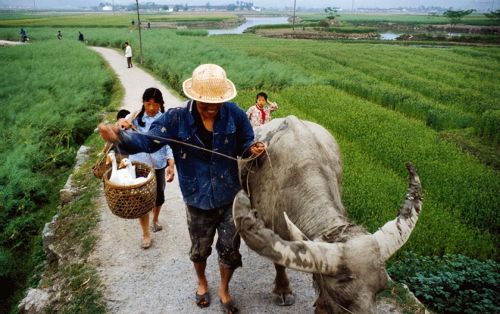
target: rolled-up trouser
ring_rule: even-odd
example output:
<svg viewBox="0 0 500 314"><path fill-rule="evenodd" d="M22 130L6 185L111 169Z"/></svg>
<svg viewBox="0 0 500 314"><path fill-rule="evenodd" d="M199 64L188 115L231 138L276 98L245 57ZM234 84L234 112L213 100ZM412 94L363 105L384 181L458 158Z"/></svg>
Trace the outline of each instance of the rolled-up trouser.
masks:
<svg viewBox="0 0 500 314"><path fill-rule="evenodd" d="M204 210L187 205L186 211L188 227L191 241L190 258L192 262L205 262L208 257L211 253L211 248L216 230L218 235L218 239L216 244L216 248L219 258L219 263L229 268L234 269L242 266L242 260L239 252L240 242L240 238L235 227L232 215L232 203L226 206L209 210Z"/></svg>

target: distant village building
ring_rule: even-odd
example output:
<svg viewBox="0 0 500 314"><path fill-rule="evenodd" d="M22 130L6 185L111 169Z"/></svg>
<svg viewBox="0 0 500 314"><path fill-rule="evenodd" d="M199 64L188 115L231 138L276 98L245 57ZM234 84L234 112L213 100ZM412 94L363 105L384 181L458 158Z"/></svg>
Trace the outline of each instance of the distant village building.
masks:
<svg viewBox="0 0 500 314"><path fill-rule="evenodd" d="M102 7L102 11L113 11L113 7L109 5L106 5Z"/></svg>

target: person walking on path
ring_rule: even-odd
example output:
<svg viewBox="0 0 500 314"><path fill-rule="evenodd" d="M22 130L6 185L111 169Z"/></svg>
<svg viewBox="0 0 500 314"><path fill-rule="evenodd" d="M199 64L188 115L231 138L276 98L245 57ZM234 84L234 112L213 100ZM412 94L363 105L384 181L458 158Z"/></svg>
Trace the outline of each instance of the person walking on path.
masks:
<svg viewBox="0 0 500 314"><path fill-rule="evenodd" d="M261 92L256 95L256 104L250 107L247 112L247 115L251 123L253 128L255 128L268 122L272 120L271 113L278 109L278 104L274 102L268 102L268 96L265 92Z"/></svg>
<svg viewBox="0 0 500 314"><path fill-rule="evenodd" d="M128 42L125 42L125 56L127 59L127 64L128 68L131 68L133 66L132 63L132 49Z"/></svg>
<svg viewBox="0 0 500 314"><path fill-rule="evenodd" d="M62 40L62 36L63 37L61 32L62 31L58 30L56 36L58 40Z"/></svg>
<svg viewBox="0 0 500 314"><path fill-rule="evenodd" d="M156 189L157 195L153 212L152 226L151 228L153 232L161 231L164 228L159 223L159 215L161 207L165 200L164 190L166 185L165 181L172 182L174 178L174 157L171 149L167 144L152 154L142 153L133 154L128 157L131 162L141 162L150 165L155 169L155 173L157 185ZM151 126L151 124L165 112L163 97L161 91L156 88L147 88L142 97L143 104L141 110L135 114L129 114L126 118L141 132L147 132ZM143 233L143 238L141 246L144 249L148 249L152 242L149 230L149 213L139 218Z"/></svg>
<svg viewBox="0 0 500 314"><path fill-rule="evenodd" d="M22 28L21 28L19 33L20 37L20 41L23 42L23 43L27 41L28 37L26 31Z"/></svg>
<svg viewBox="0 0 500 314"><path fill-rule="evenodd" d="M79 33L78 40L82 42L84 42L84 37L83 32L82 34L79 30Z"/></svg>
<svg viewBox="0 0 500 314"><path fill-rule="evenodd" d="M237 93L234 85L226 76L224 69L214 64L202 64L193 71L192 77L183 83L183 93L190 98L183 107L171 109L154 121L148 132L141 134L123 130L131 126L127 120L121 119L115 125L99 124L99 131L104 140L116 143L120 149L132 153L157 151L171 139L178 141L171 144L177 165L180 187L186 207L187 222L191 241L190 258L194 265L198 281L195 297L196 303L200 308L210 306L210 296L208 292L208 283L205 275L206 261L212 250L211 246L216 232L218 236L216 247L219 257L220 282L219 293L220 303L226 313L235 313L239 310L235 307L229 291L229 283L236 268L242 266L241 256L239 252L240 240L235 228L232 216L232 203L236 194L240 189L237 162L233 159L239 156L257 156L265 151L265 145L261 143L254 143L254 133L245 112L229 100L233 99ZM230 158L181 144L183 143L197 146L226 155Z"/></svg>

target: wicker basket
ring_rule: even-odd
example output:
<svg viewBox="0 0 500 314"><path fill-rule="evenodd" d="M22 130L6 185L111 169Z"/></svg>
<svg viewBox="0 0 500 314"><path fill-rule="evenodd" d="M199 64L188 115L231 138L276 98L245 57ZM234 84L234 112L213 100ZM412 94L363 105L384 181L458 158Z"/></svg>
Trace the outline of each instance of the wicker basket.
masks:
<svg viewBox="0 0 500 314"><path fill-rule="evenodd" d="M112 213L122 218L131 219L135 219L140 217L152 210L155 205L156 197L156 179L154 169L146 164L138 162L131 162L136 168L136 175L139 176L147 177L150 172L152 172L152 176L147 181L140 184L127 186L115 185L108 180L111 174L111 169L107 170L103 176L104 188L107 203Z"/></svg>

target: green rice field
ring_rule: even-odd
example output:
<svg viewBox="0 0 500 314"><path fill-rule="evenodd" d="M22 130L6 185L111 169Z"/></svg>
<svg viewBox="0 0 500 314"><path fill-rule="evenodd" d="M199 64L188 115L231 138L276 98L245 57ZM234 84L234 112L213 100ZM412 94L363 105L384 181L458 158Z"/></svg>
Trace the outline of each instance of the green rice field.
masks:
<svg viewBox="0 0 500 314"><path fill-rule="evenodd" d="M239 35L207 36L205 30L176 30L154 29L143 32L144 67L180 93L182 83L200 63L215 63L223 66L238 89L237 103L244 109L252 105L259 90L281 105L274 117L292 115L321 124L337 139L343 155L344 173L342 190L344 203L352 220L373 232L390 219L394 219L405 194L407 182L406 162L412 161L418 170L424 189L424 207L415 231L395 259L399 260L404 252L414 252L420 255L439 256L446 254L462 254L475 259L499 259L500 148L500 49L496 46L458 46L379 44L373 42L292 40L264 38L252 34ZM18 40L20 26L28 31L30 45L0 49L0 65L4 84L0 88L3 110L2 121L5 126L1 133L4 140L0 156L6 161L0 171L0 212L2 219L0 257L2 283L12 284L12 278L25 273L42 258L38 234L43 224L53 212L54 199L79 144L83 142L97 123L113 92L114 79L98 55L77 42L78 30L84 33L87 44L121 49L125 41L130 42L135 52L135 63L139 63L139 44L137 30L127 28L133 16L68 15L42 16L24 15L0 20L0 39ZM440 19L440 17L412 17L404 18L416 24L422 19ZM54 40L58 28L64 33L63 41ZM231 17L215 16L206 19L214 22ZM155 16L158 21L169 21L169 16ZM28 262L15 269L16 262L24 259ZM193 17L183 16L184 21L201 21ZM26 276L20 285L28 285Z"/></svg>
<svg viewBox="0 0 500 314"><path fill-rule="evenodd" d="M37 276L45 256L42 246L41 233L43 226L58 212L59 194L73 166L76 152L92 132L100 119L100 114L109 103L115 78L98 56L76 41L59 42L53 39L28 45L0 48L0 73L1 78L0 95L2 110L0 135L2 139L0 146L0 250L0 313L8 313L9 304L18 300L26 287L37 283ZM81 229L88 225L86 221L80 224Z"/></svg>
<svg viewBox="0 0 500 314"><path fill-rule="evenodd" d="M255 94L263 89L282 106L275 116L293 115L323 124L339 141L344 156L345 172L343 188L345 204L354 220L373 231L394 216L406 188L405 162L413 161L420 173L426 194L424 211L416 231L405 248L423 254L461 253L476 258L497 258L499 217L496 213L499 204L500 178L498 174L499 121L500 77L500 52L499 48L473 47L434 48L430 47L267 39L251 35L202 37L196 36L176 36L175 31L153 30L143 33L144 65L177 90L181 91L181 84L198 64L210 62L222 65L239 89L238 103L245 108L251 106ZM127 40L138 48L137 35L121 29L87 29L85 34L90 44L117 47ZM473 155L462 145L467 137L479 147L485 147L486 162ZM40 28L33 32L33 37L53 36L54 29ZM444 138L445 134L456 134L454 139ZM66 34L77 29L64 29Z"/></svg>
<svg viewBox="0 0 500 314"><path fill-rule="evenodd" d="M405 162L413 161L419 170L426 191L425 208L416 231L405 248L423 254L459 253L478 258L497 257L499 217L496 213L499 202L500 180L497 170L469 153L458 140L453 141L442 138L448 132L468 135L477 145L488 148L494 160L498 160L499 93L497 87L500 83L500 50L496 48L459 47L441 48L410 46L363 44L268 39L255 36L225 36L203 37L176 36L173 32L163 31L144 32L145 66L180 92L182 82L198 64L210 62L220 64L239 88L239 95L236 100L243 108L249 108L257 91L266 90L271 98L282 105L276 116L296 115L301 118L317 122L329 129L339 142L344 155L345 170L344 185L344 200L352 218L374 231L393 216L404 194L406 183ZM120 46L116 39L130 40L130 34L116 30L88 36L94 45ZM132 38L133 46L139 44Z"/></svg>
<svg viewBox="0 0 500 314"><path fill-rule="evenodd" d="M441 15L420 14L388 13L347 13L339 12L338 16L336 18L341 21L351 24L366 24L377 25L390 23L418 25L427 24L449 24L449 19ZM495 21L484 16L484 14L476 13L464 17L461 22L468 25L496 25ZM327 14L314 14L302 13L297 15L302 21L309 22L318 21L327 17Z"/></svg>
<svg viewBox="0 0 500 314"><path fill-rule="evenodd" d="M70 26L83 27L126 27L130 25L132 20L137 20L137 15L133 12L129 12L125 13L121 12L111 13L113 12L91 13L56 13L52 12L42 13L20 13L0 12L0 27L66 27ZM167 14L153 13L148 14L141 14L141 21L146 22L173 22L183 24L187 24L195 22L201 22L212 23L228 21L237 21L237 16L230 13L221 13L210 16L204 16L194 13L171 13Z"/></svg>

